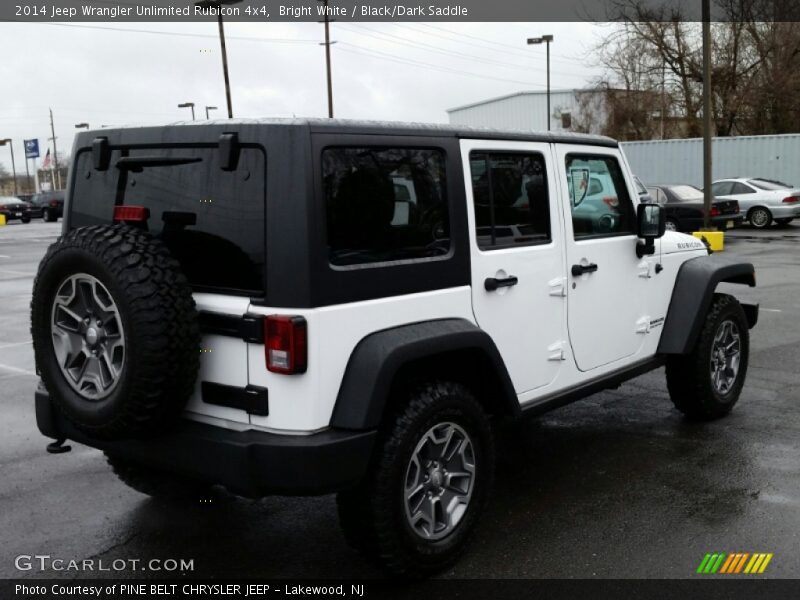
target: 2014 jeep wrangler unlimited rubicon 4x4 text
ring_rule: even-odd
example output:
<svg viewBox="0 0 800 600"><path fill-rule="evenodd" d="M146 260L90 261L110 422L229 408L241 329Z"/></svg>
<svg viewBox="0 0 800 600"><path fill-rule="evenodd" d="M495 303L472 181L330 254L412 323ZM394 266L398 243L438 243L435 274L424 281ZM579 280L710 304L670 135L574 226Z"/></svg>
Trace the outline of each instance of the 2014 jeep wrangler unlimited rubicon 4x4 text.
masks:
<svg viewBox="0 0 800 600"><path fill-rule="evenodd" d="M741 393L748 362L749 329L755 325L759 309L716 291L719 281L755 286L754 266L721 259L692 237L665 230L662 208L639 202L627 162L613 139L589 136L515 133L433 126L311 120L230 121L80 133L76 140L62 235L48 250L35 279L31 318L36 362L42 381L36 394L37 425L57 452L67 439L103 450L117 475L135 489L155 495L199 495L215 484L243 496L335 493L347 541L394 572L420 576L445 567L464 549L489 494L494 471L493 419L540 413L665 365L668 390L676 407L692 419L711 419L728 414ZM587 196L590 177L603 177L611 191L598 201Z"/></svg>

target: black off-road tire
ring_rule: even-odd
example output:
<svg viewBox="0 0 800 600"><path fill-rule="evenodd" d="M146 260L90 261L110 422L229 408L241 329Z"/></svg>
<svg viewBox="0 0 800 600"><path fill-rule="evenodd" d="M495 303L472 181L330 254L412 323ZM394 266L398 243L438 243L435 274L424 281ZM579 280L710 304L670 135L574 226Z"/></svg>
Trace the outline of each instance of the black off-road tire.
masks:
<svg viewBox="0 0 800 600"><path fill-rule="evenodd" d="M193 390L199 367L200 336L197 315L190 287L177 262L162 243L144 231L124 225L99 225L74 229L52 244L40 264L34 284L31 306L31 329L37 366L54 405L74 426L92 437L107 439L153 435L165 429L180 413ZM57 360L52 339L51 313L56 293L67 278L78 273L88 274L103 284L116 304L125 336L125 361L115 388L103 399L90 399L70 386Z"/></svg>
<svg viewBox="0 0 800 600"><path fill-rule="evenodd" d="M684 356L670 356L666 364L666 374L668 390L675 407L692 420L708 421L727 415L738 401L745 380L749 355L749 334L747 318L741 306L735 298L726 294L716 294L706 317L696 344L692 352ZM726 393L722 394L713 386L711 370L712 346L717 333L725 321L733 321L740 337L740 359L738 373L734 382Z"/></svg>
<svg viewBox="0 0 800 600"><path fill-rule="evenodd" d="M489 420L481 405L467 387L453 382L426 383L414 390L389 420L377 443L369 472L364 481L355 489L339 493L337 499L340 522L348 543L373 562L395 574L413 578L424 577L441 570L453 563L463 551L471 538L482 510L489 496L494 477L495 449ZM439 423L455 423L468 433L474 449L475 475L473 492L465 513L453 530L440 540L426 540L412 530L405 513L405 477L411 456L424 434Z"/></svg>
<svg viewBox="0 0 800 600"><path fill-rule="evenodd" d="M205 482L132 462L106 453L106 459L116 476L129 487L141 493L160 500L186 503L193 502L198 503L202 501L211 499L213 492L213 486Z"/></svg>

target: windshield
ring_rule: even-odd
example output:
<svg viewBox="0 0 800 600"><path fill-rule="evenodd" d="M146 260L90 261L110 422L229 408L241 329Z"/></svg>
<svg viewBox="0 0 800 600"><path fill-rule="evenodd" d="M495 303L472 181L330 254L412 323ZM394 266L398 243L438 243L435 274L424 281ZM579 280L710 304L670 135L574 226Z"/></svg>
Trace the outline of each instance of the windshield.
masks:
<svg viewBox="0 0 800 600"><path fill-rule="evenodd" d="M772 191L776 191L780 190L791 189L792 186L778 181L759 179L749 180L749 183L758 188L763 190Z"/></svg>
<svg viewBox="0 0 800 600"><path fill-rule="evenodd" d="M673 195L676 196L679 201L692 201L703 200L704 196L702 191L692 186L686 185L676 186L669 188Z"/></svg>

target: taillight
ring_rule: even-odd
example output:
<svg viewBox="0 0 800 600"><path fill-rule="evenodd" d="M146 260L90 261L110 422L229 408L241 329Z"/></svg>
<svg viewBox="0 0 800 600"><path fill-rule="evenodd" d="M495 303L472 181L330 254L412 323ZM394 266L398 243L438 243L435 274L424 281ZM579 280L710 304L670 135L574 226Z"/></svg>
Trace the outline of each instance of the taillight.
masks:
<svg viewBox="0 0 800 600"><path fill-rule="evenodd" d="M720 209L716 206L712 206L711 211L710 213L712 217L714 216L718 216L721 214Z"/></svg>
<svg viewBox="0 0 800 600"><path fill-rule="evenodd" d="M800 201L800 197L796 196L790 196L785 198L781 201L784 203L796 203Z"/></svg>
<svg viewBox="0 0 800 600"><path fill-rule="evenodd" d="M604 197L602 200L605 204L612 208L616 209L619 205L619 201L617 197Z"/></svg>
<svg viewBox="0 0 800 600"><path fill-rule="evenodd" d="M264 322L265 342L265 355L266 367L270 372L285 374L293 374L304 373L307 368L307 322L303 317L295 316L272 315L267 317Z"/></svg>
<svg viewBox="0 0 800 600"><path fill-rule="evenodd" d="M0 205L0 210L5 210L7 209L7 205Z"/></svg>
<svg viewBox="0 0 800 600"><path fill-rule="evenodd" d="M59 203L57 202L59 201L54 199L49 202L49 206L55 208L57 208Z"/></svg>
<svg viewBox="0 0 800 600"><path fill-rule="evenodd" d="M114 221L121 222L145 222L149 217L149 209L141 206L115 206L114 211Z"/></svg>

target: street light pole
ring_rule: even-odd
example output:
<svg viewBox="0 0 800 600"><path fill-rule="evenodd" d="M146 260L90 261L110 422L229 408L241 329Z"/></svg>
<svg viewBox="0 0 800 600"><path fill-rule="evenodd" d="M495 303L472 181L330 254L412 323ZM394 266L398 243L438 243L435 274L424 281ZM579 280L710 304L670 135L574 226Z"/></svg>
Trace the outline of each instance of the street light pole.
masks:
<svg viewBox="0 0 800 600"><path fill-rule="evenodd" d="M0 140L0 146L3 146L7 144L10 146L12 166L12 171L14 194L15 196L18 195L17 181L16 177L15 162L13 147L13 143L12 139L8 138L9 139Z"/></svg>
<svg viewBox="0 0 800 600"><path fill-rule="evenodd" d="M208 120L210 119L209 115L209 111L213 110L217 110L217 107L215 106L205 106L206 118Z"/></svg>
<svg viewBox="0 0 800 600"><path fill-rule="evenodd" d="M195 119L195 113L194 108L195 104L192 102L184 102L186 103L177 104L178 108L190 108L191 110L192 118L193 122Z"/></svg>
<svg viewBox="0 0 800 600"><path fill-rule="evenodd" d="M712 113L711 90L711 47L710 24L710 0L703 0L702 7L702 33L703 55L703 164L704 198L704 229L708 230L711 226L712 189Z"/></svg>
<svg viewBox="0 0 800 600"><path fill-rule="evenodd" d="M546 70L547 90L546 94L547 110L547 131L551 130L550 99L550 43L554 40L554 35L544 35L537 38L528 38L527 43L530 45L536 45L544 43L546 44L546 63L547 65Z"/></svg>
<svg viewBox="0 0 800 600"><path fill-rule="evenodd" d="M226 46L224 30L223 18L221 9L223 5L230 5L242 2L244 0L202 0L195 2L195 6L208 9L217 9L217 16L221 50L223 70L228 113L228 118L233 118L233 114L231 94Z"/></svg>
<svg viewBox="0 0 800 600"><path fill-rule="evenodd" d="M333 104L332 78L331 55L331 45L336 42L330 42L330 30L329 25L331 20L329 14L328 8L329 4L329 0L317 0L323 2L324 16L324 22L325 41L321 45L325 46L326 67L327 85L328 111L328 117L332 119L334 115Z"/></svg>

